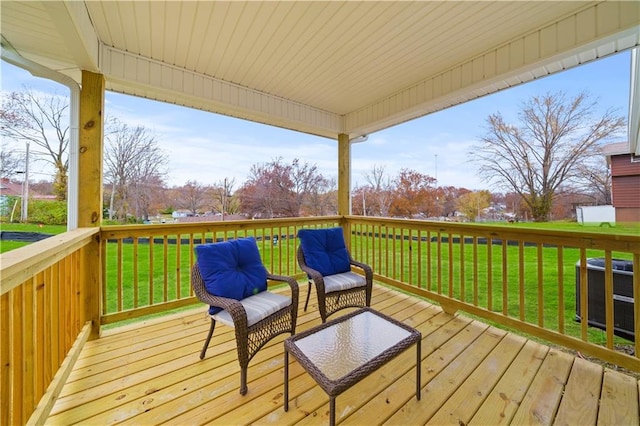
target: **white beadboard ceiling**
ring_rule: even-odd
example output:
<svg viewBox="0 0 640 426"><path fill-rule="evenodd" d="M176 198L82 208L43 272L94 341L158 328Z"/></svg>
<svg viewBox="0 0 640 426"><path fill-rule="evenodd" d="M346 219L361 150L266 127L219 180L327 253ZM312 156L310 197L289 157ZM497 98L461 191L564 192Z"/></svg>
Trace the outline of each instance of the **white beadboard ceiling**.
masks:
<svg viewBox="0 0 640 426"><path fill-rule="evenodd" d="M14 50L22 57L67 75L79 82L82 69L105 74L106 89L168 102L334 138L341 132L353 137L385 128L483 95L620 51L640 44L640 2L511 1L357 1L9 1L0 2L2 47Z"/></svg>

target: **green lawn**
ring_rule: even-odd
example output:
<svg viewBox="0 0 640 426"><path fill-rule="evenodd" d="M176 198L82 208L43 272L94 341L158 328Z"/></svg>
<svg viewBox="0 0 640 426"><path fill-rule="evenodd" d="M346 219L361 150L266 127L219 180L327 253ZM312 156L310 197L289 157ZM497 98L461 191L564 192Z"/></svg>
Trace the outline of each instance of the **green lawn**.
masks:
<svg viewBox="0 0 640 426"><path fill-rule="evenodd" d="M555 222L547 222L541 223L531 222L503 223L505 222L493 223L482 223L485 225L511 226L524 228L569 231L602 233L624 235L640 235L640 223L619 223L612 227L604 226L597 226L581 225L575 222L561 221L557 221Z"/></svg>

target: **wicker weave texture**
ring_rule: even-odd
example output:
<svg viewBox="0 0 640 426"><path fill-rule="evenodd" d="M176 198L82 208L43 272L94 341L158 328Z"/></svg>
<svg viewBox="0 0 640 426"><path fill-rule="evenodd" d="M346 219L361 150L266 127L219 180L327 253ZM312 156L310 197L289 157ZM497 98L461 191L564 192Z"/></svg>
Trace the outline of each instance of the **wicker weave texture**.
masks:
<svg viewBox="0 0 640 426"><path fill-rule="evenodd" d="M286 282L291 288L291 304L249 327L248 326L246 310L238 300L212 295L207 291L197 263L192 268L191 282L195 293L199 300L207 305L220 307L229 312L233 321L239 363L241 370L241 382L240 393L244 395L247 391L247 370L249 362L253 357L268 341L281 334L286 333L295 334L299 291L297 281L291 277L267 274L267 280ZM212 318L209 332L200 355L203 359L217 322Z"/></svg>
<svg viewBox="0 0 640 426"><path fill-rule="evenodd" d="M305 312L308 304L311 287L311 283L315 284L318 301L318 307L323 324L327 319L327 317L340 310L351 307L369 307L371 303L373 276L372 268L368 265L354 260L349 253L349 260L352 267L356 267L364 272L366 285L359 287L328 293L326 293L324 279L322 275L316 270L308 266L305 257L302 246L299 246L297 250L297 258L300 268L306 273L309 278L309 287L305 307Z"/></svg>

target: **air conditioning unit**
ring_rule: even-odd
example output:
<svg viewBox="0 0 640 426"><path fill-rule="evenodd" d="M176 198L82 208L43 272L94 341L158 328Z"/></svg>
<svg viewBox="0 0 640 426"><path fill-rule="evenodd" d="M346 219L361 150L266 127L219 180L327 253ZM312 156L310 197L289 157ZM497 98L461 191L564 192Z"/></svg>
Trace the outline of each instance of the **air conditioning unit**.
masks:
<svg viewBox="0 0 640 426"><path fill-rule="evenodd" d="M614 334L633 341L635 339L634 320L633 269L633 262L625 260L612 259L613 281ZM588 306L588 325L606 330L605 304L605 258L588 258L587 264ZM580 262L576 262L576 321L582 320L580 305Z"/></svg>

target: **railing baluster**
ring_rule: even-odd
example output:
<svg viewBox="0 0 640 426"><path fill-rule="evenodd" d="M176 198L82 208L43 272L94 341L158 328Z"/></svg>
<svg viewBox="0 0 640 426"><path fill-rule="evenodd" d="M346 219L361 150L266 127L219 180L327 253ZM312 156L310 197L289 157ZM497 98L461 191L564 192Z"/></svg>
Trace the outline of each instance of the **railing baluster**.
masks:
<svg viewBox="0 0 640 426"><path fill-rule="evenodd" d="M163 296L162 300L167 303L168 299L168 291L169 293L168 281L169 277L168 276L168 237L165 233L163 236L163 265L162 263L163 269Z"/></svg>
<svg viewBox="0 0 640 426"><path fill-rule="evenodd" d="M518 243L518 277L519 299L519 318L521 321L525 321L526 306L525 301L525 261L524 257L525 253L524 241L520 240Z"/></svg>
<svg viewBox="0 0 640 426"><path fill-rule="evenodd" d="M479 272L478 239L476 235L473 238L473 305L478 307L479 299Z"/></svg>
<svg viewBox="0 0 640 426"><path fill-rule="evenodd" d="M176 236L176 252L175 263L176 261L175 268L175 283L176 299L182 299L181 284L181 260L182 244L181 246L182 238L182 234L178 233Z"/></svg>
<svg viewBox="0 0 640 426"><path fill-rule="evenodd" d="M486 264L487 268L487 308L489 311L493 311L493 263L492 259L493 251L492 239L491 234L487 236L486 250L487 260Z"/></svg>
<svg viewBox="0 0 640 426"><path fill-rule="evenodd" d="M453 256L453 239L455 238L455 234L449 233L448 240L448 297L454 297L453 288L454 283L453 282L453 263L454 265Z"/></svg>
<svg viewBox="0 0 640 426"><path fill-rule="evenodd" d="M561 334L565 334L565 313L564 306L565 308L564 289L564 247L560 245L557 248L557 265L558 287L558 330Z"/></svg>
<svg viewBox="0 0 640 426"><path fill-rule="evenodd" d="M537 245L537 274L538 304L538 327L544 327L544 283L543 264L543 260L542 244L538 243Z"/></svg>
<svg viewBox="0 0 640 426"><path fill-rule="evenodd" d="M581 331L581 337L583 341L588 341L588 329L587 331L589 314L588 309L588 282L586 250L583 248L580 249L580 299Z"/></svg>
<svg viewBox="0 0 640 426"><path fill-rule="evenodd" d="M613 280L612 255L610 250L605 250L604 286L605 290L605 318L606 340L606 344L607 348L612 349L613 347L614 325L614 303Z"/></svg>
<svg viewBox="0 0 640 426"><path fill-rule="evenodd" d="M502 312L504 315L508 315L508 254L507 256L508 241L503 239L502 242Z"/></svg>
<svg viewBox="0 0 640 426"><path fill-rule="evenodd" d="M437 277L437 293L442 295L442 239L442 235L439 230L437 233L437 271L436 269Z"/></svg>
<svg viewBox="0 0 640 426"><path fill-rule="evenodd" d="M148 288L149 294L149 300L148 304L153 306L155 302L155 298L154 277L154 240L153 235L149 235L149 261L148 276L149 290Z"/></svg>
<svg viewBox="0 0 640 426"><path fill-rule="evenodd" d="M459 270L460 296L460 300L466 301L466 295L465 290L466 286L465 263L465 249L466 251L465 242L465 235L461 233L460 236L459 253Z"/></svg>
<svg viewBox="0 0 640 426"><path fill-rule="evenodd" d="M132 278L133 286L133 307L136 308L140 306L139 299L139 257L138 252L139 246L137 237L133 237L133 255L132 253L133 261L133 274Z"/></svg>

